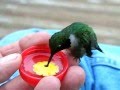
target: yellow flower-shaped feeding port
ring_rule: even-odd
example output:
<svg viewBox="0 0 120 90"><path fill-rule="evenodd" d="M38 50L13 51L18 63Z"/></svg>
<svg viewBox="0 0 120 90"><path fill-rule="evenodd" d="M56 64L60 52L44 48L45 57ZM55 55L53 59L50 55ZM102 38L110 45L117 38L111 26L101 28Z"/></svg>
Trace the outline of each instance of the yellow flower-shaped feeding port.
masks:
<svg viewBox="0 0 120 90"><path fill-rule="evenodd" d="M47 63L47 61L43 61L41 62L37 62L37 63L33 65L33 70L37 75L46 76L50 76L55 75L59 72L59 68L58 65L54 64L56 63L50 62L50 63L48 67L45 67L45 66Z"/></svg>

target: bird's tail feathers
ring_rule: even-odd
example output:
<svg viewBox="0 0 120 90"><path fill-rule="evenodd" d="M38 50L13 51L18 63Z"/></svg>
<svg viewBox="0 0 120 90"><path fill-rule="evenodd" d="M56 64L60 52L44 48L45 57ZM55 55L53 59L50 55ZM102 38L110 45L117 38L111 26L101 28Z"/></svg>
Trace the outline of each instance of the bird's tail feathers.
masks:
<svg viewBox="0 0 120 90"><path fill-rule="evenodd" d="M103 53L102 49L100 48L98 44L97 45L95 48L101 52Z"/></svg>

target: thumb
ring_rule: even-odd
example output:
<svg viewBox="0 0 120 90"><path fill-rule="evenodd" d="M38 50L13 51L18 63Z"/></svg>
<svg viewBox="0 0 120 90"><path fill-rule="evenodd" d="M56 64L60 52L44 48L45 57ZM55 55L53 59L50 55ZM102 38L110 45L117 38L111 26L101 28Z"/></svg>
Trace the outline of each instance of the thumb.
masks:
<svg viewBox="0 0 120 90"><path fill-rule="evenodd" d="M16 53L15 54L11 54L7 56L0 58L0 83L4 82L6 80L19 68L21 61L21 55Z"/></svg>
<svg viewBox="0 0 120 90"><path fill-rule="evenodd" d="M35 88L34 90L60 90L61 83L60 83L59 79L53 76L47 76L49 77L45 77L42 79L41 80Z"/></svg>

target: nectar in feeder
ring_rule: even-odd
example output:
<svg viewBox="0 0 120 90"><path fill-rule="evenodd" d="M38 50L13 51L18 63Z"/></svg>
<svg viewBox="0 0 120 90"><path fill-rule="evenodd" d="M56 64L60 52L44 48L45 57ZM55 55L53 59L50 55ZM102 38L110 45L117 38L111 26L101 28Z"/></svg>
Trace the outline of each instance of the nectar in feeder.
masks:
<svg viewBox="0 0 120 90"><path fill-rule="evenodd" d="M37 75L46 76L50 76L55 75L59 72L59 68L58 65L57 65L53 62L50 63L48 67L44 66L47 64L47 61L41 61L43 62L38 62L33 65L33 70Z"/></svg>

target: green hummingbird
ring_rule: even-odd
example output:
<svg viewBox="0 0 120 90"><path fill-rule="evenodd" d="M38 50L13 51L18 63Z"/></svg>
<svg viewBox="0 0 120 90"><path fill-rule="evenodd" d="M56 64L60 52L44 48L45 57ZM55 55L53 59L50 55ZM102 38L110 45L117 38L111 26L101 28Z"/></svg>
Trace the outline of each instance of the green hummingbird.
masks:
<svg viewBox="0 0 120 90"><path fill-rule="evenodd" d="M51 50L51 56L49 58L48 62L46 66L49 66L49 62L50 63L52 58L54 54L64 49L66 49L70 50L71 55L77 59L77 58L81 58L82 56L86 54L89 57L93 56L92 55L92 51L90 50L96 49L100 51L101 52L103 52L100 48L97 42L97 38L95 33L91 27L86 24L85 24L81 22L75 22L70 25L66 27L62 30L52 35L49 41L49 46Z"/></svg>

